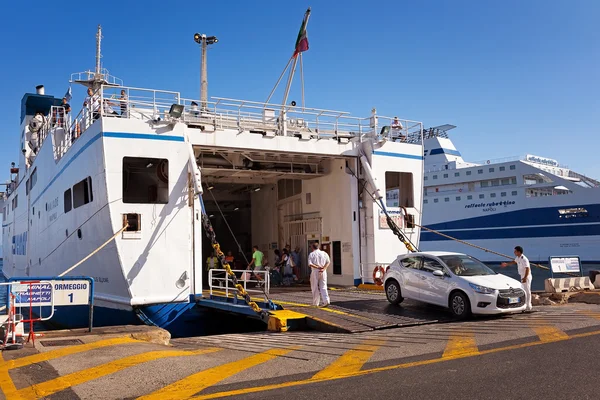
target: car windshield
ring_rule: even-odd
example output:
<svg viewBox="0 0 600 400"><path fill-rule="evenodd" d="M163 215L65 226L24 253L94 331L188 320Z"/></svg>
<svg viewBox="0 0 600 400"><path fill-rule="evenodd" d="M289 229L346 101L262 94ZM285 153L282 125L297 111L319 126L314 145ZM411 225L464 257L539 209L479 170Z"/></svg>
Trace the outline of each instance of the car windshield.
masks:
<svg viewBox="0 0 600 400"><path fill-rule="evenodd" d="M497 274L495 272L480 261L467 255L450 255L439 257L456 276L469 276L492 275Z"/></svg>

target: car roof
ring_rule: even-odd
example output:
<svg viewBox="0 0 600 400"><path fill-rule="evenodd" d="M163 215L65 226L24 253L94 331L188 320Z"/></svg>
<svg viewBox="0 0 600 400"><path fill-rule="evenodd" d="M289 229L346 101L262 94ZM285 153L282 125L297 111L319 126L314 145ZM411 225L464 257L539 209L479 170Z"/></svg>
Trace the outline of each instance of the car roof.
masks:
<svg viewBox="0 0 600 400"><path fill-rule="evenodd" d="M421 252L411 253L404 255L403 256L403 257L408 256L433 256L437 257L444 256L453 256L451 255L460 256L466 256L466 254L462 253L453 252L439 251L424 251L426 252Z"/></svg>

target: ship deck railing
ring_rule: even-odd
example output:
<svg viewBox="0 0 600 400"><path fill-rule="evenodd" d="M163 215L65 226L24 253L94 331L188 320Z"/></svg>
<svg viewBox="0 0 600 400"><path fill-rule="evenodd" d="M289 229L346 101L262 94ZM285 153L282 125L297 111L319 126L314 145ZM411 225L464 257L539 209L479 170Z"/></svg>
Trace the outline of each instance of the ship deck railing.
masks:
<svg viewBox="0 0 600 400"><path fill-rule="evenodd" d="M141 120L152 125L167 121L178 121L207 132L216 132L228 129L262 134L266 136L293 136L305 139L332 139L341 142L360 141L366 136L418 145L423 145L423 126L421 122L398 118L376 115L375 111L368 117L356 117L347 112L304 107L293 105L285 105L216 97L205 103L198 100L182 98L178 92L110 85L101 86L94 95L99 97L100 107L97 111L99 119L110 117ZM55 141L55 157L60 159L76 139L86 131L95 121L95 112L87 105L73 118L68 113L61 127L51 123L45 124L40 135L41 141L58 128L63 128L64 134ZM182 106L181 115L174 116L173 105ZM47 119L51 122L52 113Z"/></svg>

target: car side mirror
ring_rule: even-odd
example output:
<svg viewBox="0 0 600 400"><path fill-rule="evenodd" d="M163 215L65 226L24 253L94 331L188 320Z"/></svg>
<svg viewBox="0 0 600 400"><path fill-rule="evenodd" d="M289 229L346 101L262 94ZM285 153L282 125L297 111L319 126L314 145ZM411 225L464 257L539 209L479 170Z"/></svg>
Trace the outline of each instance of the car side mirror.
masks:
<svg viewBox="0 0 600 400"><path fill-rule="evenodd" d="M444 273L442 270L434 270L433 273L434 276L438 277L443 278L445 274Z"/></svg>

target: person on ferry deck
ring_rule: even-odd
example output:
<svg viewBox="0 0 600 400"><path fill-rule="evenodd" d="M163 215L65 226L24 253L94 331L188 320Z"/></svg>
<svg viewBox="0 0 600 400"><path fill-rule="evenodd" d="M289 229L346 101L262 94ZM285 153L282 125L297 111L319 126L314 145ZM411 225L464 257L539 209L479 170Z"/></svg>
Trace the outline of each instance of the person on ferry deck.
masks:
<svg viewBox="0 0 600 400"><path fill-rule="evenodd" d="M205 279L204 281L208 283L208 276L209 276L208 272L210 269L214 269L219 268L219 264L218 259L215 255L215 252L213 251L206 261L206 265L205 272L204 277L205 275ZM213 284L217 282L213 281Z"/></svg>
<svg viewBox="0 0 600 400"><path fill-rule="evenodd" d="M55 109L54 114L55 114L53 117L55 125L60 127L65 126L65 121L66 115L70 114L71 108L69 104L66 98L67 97L63 97L61 106L60 107Z"/></svg>
<svg viewBox="0 0 600 400"><path fill-rule="evenodd" d="M301 262L300 247L296 246L294 250L294 251L291 252L291 256L293 263L294 280L297 281L299 280L300 276Z"/></svg>
<svg viewBox="0 0 600 400"><path fill-rule="evenodd" d="M392 130L392 133L394 140L397 138L401 141L405 141L406 137L402 132L403 128L403 124L399 121L398 117L394 117L394 119L391 126Z"/></svg>
<svg viewBox="0 0 600 400"><path fill-rule="evenodd" d="M100 99L98 95L93 93L92 88L88 88L87 93L88 95L83 103L84 107L87 107L90 114L95 122L100 116Z"/></svg>
<svg viewBox="0 0 600 400"><path fill-rule="evenodd" d="M313 305L318 307L323 300L322 308L330 305L330 299L327 288L327 273L326 271L330 264L330 259L328 254L324 251L320 250L320 246L319 243L312 243L312 251L309 255L308 260L308 264L311 269L311 274L310 278L311 284L311 288L313 299Z"/></svg>
<svg viewBox="0 0 600 400"><path fill-rule="evenodd" d="M502 268L509 266L507 265L517 264L518 272L521 278L522 287L525 292L526 296L526 311L528 312L532 311L532 302L531 287L532 279L531 268L530 263L528 259L523 253L523 249L521 246L517 246L514 248L515 260L507 263L505 262L501 264Z"/></svg>
<svg viewBox="0 0 600 400"><path fill-rule="evenodd" d="M121 95L119 99L120 103L121 117L127 117L128 101L127 103L128 98L125 90L121 90Z"/></svg>

